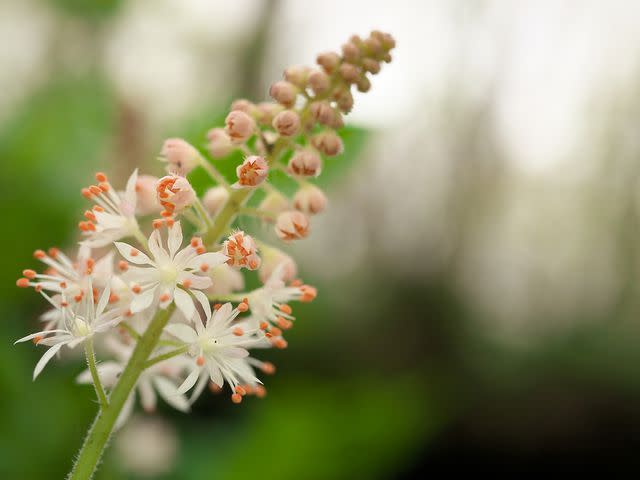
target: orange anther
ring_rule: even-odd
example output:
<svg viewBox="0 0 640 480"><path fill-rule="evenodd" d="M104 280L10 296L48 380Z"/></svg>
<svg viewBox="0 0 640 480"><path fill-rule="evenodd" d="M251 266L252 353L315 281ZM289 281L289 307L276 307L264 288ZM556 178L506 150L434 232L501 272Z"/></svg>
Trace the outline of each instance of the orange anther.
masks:
<svg viewBox="0 0 640 480"><path fill-rule="evenodd" d="M193 237L190 242L190 245L194 248L198 247L200 239L197 237Z"/></svg>
<svg viewBox="0 0 640 480"><path fill-rule="evenodd" d="M242 397L240 394L236 393L235 393L233 394L232 394L231 398L233 402L233 403L237 404L241 403L242 399Z"/></svg>
<svg viewBox="0 0 640 480"><path fill-rule="evenodd" d="M41 292L43 288L41 284L37 284L34 288L35 292Z"/></svg>
<svg viewBox="0 0 640 480"><path fill-rule="evenodd" d="M263 322L260 323L259 328L262 330L266 330L268 327L268 323L263 321Z"/></svg>
<svg viewBox="0 0 640 480"><path fill-rule="evenodd" d="M21 278L16 281L16 285L21 288L28 288L30 283L28 278Z"/></svg>
<svg viewBox="0 0 640 480"><path fill-rule="evenodd" d="M82 300L83 296L82 294L78 294L74 296L74 299L76 302L80 302Z"/></svg>
<svg viewBox="0 0 640 480"><path fill-rule="evenodd" d="M134 257L138 256L140 252L136 249L132 248L130 252L130 254L133 258Z"/></svg>
<svg viewBox="0 0 640 480"><path fill-rule="evenodd" d="M309 302L313 300L317 297L317 292L316 288L313 287L308 285L304 285L300 287L300 289L303 293L303 295L300 300L300 301L305 302Z"/></svg>
<svg viewBox="0 0 640 480"><path fill-rule="evenodd" d="M200 265L200 269L202 272L206 272L210 269L209 268L208 264L204 263Z"/></svg>
<svg viewBox="0 0 640 480"><path fill-rule="evenodd" d="M261 365L260 369L266 374L271 375L275 373L276 369L273 363L269 362L265 362Z"/></svg>
<svg viewBox="0 0 640 480"><path fill-rule="evenodd" d="M196 249L196 253L199 254L207 253L206 252L206 248L205 248L201 246ZM173 220L172 221L173 223Z"/></svg>
<svg viewBox="0 0 640 480"><path fill-rule="evenodd" d="M170 299L170 295L167 293L162 293L164 294L160 295L159 299L161 302L165 302L169 300Z"/></svg>
<svg viewBox="0 0 640 480"><path fill-rule="evenodd" d="M128 270L129 266L129 265L126 261L122 260L120 260L118 264L118 266L119 270L124 271Z"/></svg>
<svg viewBox="0 0 640 480"><path fill-rule="evenodd" d="M124 314L125 317L129 317L133 316L133 313L129 308Z"/></svg>
<svg viewBox="0 0 640 480"><path fill-rule="evenodd" d="M295 279L289 284L293 287L299 287L303 285L303 284L302 280L298 279Z"/></svg>
<svg viewBox="0 0 640 480"><path fill-rule="evenodd" d="M94 211L99 212L104 212L104 208L100 207L102 206L97 205L96 204L93 208Z"/></svg>
<svg viewBox="0 0 640 480"><path fill-rule="evenodd" d="M46 257L46 253L42 250L39 249L34 252L34 257L37 259L42 259Z"/></svg>
<svg viewBox="0 0 640 480"><path fill-rule="evenodd" d="M282 330L276 327L271 327L270 332L272 335L278 337L282 335Z"/></svg>
<svg viewBox="0 0 640 480"><path fill-rule="evenodd" d="M89 188L82 188L81 193L85 198L90 199L92 198L92 194Z"/></svg>
<svg viewBox="0 0 640 480"><path fill-rule="evenodd" d="M63 301L60 302L60 305L63 307L67 307L69 306L68 302L67 302L63 300Z"/></svg>
<svg viewBox="0 0 640 480"><path fill-rule="evenodd" d="M49 256L55 259L58 255L59 253L59 249L55 247L51 247L48 251Z"/></svg>
<svg viewBox="0 0 640 480"><path fill-rule="evenodd" d="M288 344L288 342L283 338L279 337L273 340L272 339L272 343L276 348L283 349L287 348Z"/></svg>
<svg viewBox="0 0 640 480"><path fill-rule="evenodd" d="M120 298L117 294L113 293L111 293L109 299L109 303L115 303L119 301L120 299Z"/></svg>
<svg viewBox="0 0 640 480"><path fill-rule="evenodd" d="M277 322L279 327L285 330L289 329L294 325L291 321L281 316L277 318Z"/></svg>
<svg viewBox="0 0 640 480"><path fill-rule="evenodd" d="M142 289L141 289L140 285L136 285L138 284L131 286L131 290L136 294L140 294Z"/></svg>
<svg viewBox="0 0 640 480"><path fill-rule="evenodd" d="M65 281L61 281L60 284L59 284L62 289L66 289L67 287L67 283Z"/></svg>
<svg viewBox="0 0 640 480"><path fill-rule="evenodd" d="M246 395L247 393L245 389L241 386L239 385L235 387L235 392L242 396Z"/></svg>
<svg viewBox="0 0 640 480"><path fill-rule="evenodd" d="M214 310L219 310L222 306L222 304L220 303L216 303L215 305L214 303L214 307L213 305Z"/></svg>
<svg viewBox="0 0 640 480"><path fill-rule="evenodd" d="M250 395L254 393L253 391L253 387L252 386L247 384L248 385L243 385L242 387L245 391L247 395Z"/></svg>
<svg viewBox="0 0 640 480"><path fill-rule="evenodd" d="M93 185L89 187L89 191L93 194L95 195L99 195L103 192L102 191L99 186L95 185Z"/></svg>
<svg viewBox="0 0 640 480"><path fill-rule="evenodd" d="M203 366L205 363L205 358L201 355L196 358L196 364L199 366Z"/></svg>
<svg viewBox="0 0 640 480"><path fill-rule="evenodd" d="M191 287L192 283L192 281L188 279L184 279L186 280L183 280L182 285L184 288L189 289Z"/></svg>
<svg viewBox="0 0 640 480"><path fill-rule="evenodd" d="M164 222L164 220L160 219L154 219L152 223L152 225L154 229L158 229L161 228Z"/></svg>
<svg viewBox="0 0 640 480"><path fill-rule="evenodd" d="M242 302L237 306L237 307L240 312L246 312L249 308L249 307L246 303Z"/></svg>
<svg viewBox="0 0 640 480"><path fill-rule="evenodd" d="M107 177L104 173L100 172L97 172L95 175L96 181L101 182L105 182L107 181Z"/></svg>
<svg viewBox="0 0 640 480"><path fill-rule="evenodd" d="M249 304L249 302L248 297L244 297L242 300L242 302L247 304L248 306Z"/></svg>
<svg viewBox="0 0 640 480"><path fill-rule="evenodd" d="M255 393L255 395L259 398L264 398L266 395L266 389L261 385L257 385L254 387Z"/></svg>
<svg viewBox="0 0 640 480"><path fill-rule="evenodd" d="M96 219L95 215L92 211L88 210L84 212L85 219L86 218L92 221L96 221Z"/></svg>
<svg viewBox="0 0 640 480"><path fill-rule="evenodd" d="M169 228L173 227L174 223L174 222L173 218L167 218L166 220L166 224Z"/></svg>
<svg viewBox="0 0 640 480"><path fill-rule="evenodd" d="M292 308L287 304L284 304L280 305L279 309L286 314L291 315L292 313Z"/></svg>
<svg viewBox="0 0 640 480"><path fill-rule="evenodd" d="M161 211L161 216L166 217L170 217L172 216L172 212L166 210L162 210L164 211Z"/></svg>
<svg viewBox="0 0 640 480"><path fill-rule="evenodd" d="M251 260L249 263L250 270L251 269L253 270L257 269L258 265L257 261L255 260Z"/></svg>
<svg viewBox="0 0 640 480"><path fill-rule="evenodd" d="M35 278L36 274L37 273L33 270L29 269L24 269L26 270L23 270L22 274L29 279L31 279Z"/></svg>
<svg viewBox="0 0 640 480"><path fill-rule="evenodd" d="M236 327L235 329L234 327L233 334L236 336L242 336L244 334L244 330L240 327Z"/></svg>
<svg viewBox="0 0 640 480"><path fill-rule="evenodd" d="M38 335L33 338L33 343L37 345L43 340L43 337Z"/></svg>
<svg viewBox="0 0 640 480"><path fill-rule="evenodd" d="M103 182L98 185L101 191L106 192L109 190L110 186L108 183Z"/></svg>

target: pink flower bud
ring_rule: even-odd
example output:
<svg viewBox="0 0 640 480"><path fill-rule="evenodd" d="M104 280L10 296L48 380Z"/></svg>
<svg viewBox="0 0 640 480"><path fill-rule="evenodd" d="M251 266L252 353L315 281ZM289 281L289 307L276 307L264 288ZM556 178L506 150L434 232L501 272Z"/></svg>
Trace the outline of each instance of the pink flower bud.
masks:
<svg viewBox="0 0 640 480"><path fill-rule="evenodd" d="M185 175L198 166L201 158L200 154L194 147L184 140L179 138L170 138L165 141L160 152L162 159L168 163L167 170L171 173L181 175Z"/></svg>
<svg viewBox="0 0 640 480"><path fill-rule="evenodd" d="M169 216L186 208L191 206L195 202L196 195L188 180L184 177L175 175L169 175L158 180L156 187L157 197L158 201L164 208L163 216Z"/></svg>
<svg viewBox="0 0 640 480"><path fill-rule="evenodd" d="M326 102L321 101L317 101L310 104L310 112L313 118L318 122L323 125L329 126L333 125L336 117L335 112L331 106Z"/></svg>
<svg viewBox="0 0 640 480"><path fill-rule="evenodd" d="M298 133L300 126L300 117L295 111L291 110L285 110L276 115L273 121L273 126L280 135L285 136L292 136Z"/></svg>
<svg viewBox="0 0 640 480"><path fill-rule="evenodd" d="M326 208L328 200L323 191L314 185L308 184L299 189L294 196L293 201L294 207L298 210L306 214L311 215L317 214L323 212Z"/></svg>
<svg viewBox="0 0 640 480"><path fill-rule="evenodd" d="M353 97L349 89L341 89L336 92L334 96L335 99L339 108L342 112L346 113L350 112L353 107L354 101Z"/></svg>
<svg viewBox="0 0 640 480"><path fill-rule="evenodd" d="M223 242L222 253L228 257L226 264L232 267L241 268L247 268L251 270L256 270L261 265L261 260L257 253L257 247L253 238L242 231L238 231L229 236L227 240Z"/></svg>
<svg viewBox="0 0 640 480"><path fill-rule="evenodd" d="M369 58L365 58L362 62L362 66L364 70L373 74L378 74L381 68L381 67L379 62L375 60Z"/></svg>
<svg viewBox="0 0 640 480"><path fill-rule="evenodd" d="M315 150L309 149L305 149L296 151L289 161L288 168L288 172L293 175L304 176L317 176L321 173L322 164L321 157Z"/></svg>
<svg viewBox="0 0 640 480"><path fill-rule="evenodd" d="M352 64L348 63L342 63L339 68L339 72L343 79L348 83L355 83L360 76L360 69L356 66Z"/></svg>
<svg viewBox="0 0 640 480"><path fill-rule="evenodd" d="M138 175L135 188L137 194L136 213L140 215L147 215L160 211L161 207L157 200L156 185L158 181L157 177L149 175Z"/></svg>
<svg viewBox="0 0 640 480"><path fill-rule="evenodd" d="M292 66L287 68L284 72L284 76L285 80L293 84L299 88L302 89L306 88L310 70L310 67L306 66Z"/></svg>
<svg viewBox="0 0 640 480"><path fill-rule="evenodd" d="M285 81L279 81L271 85L269 92L270 96L279 103L289 108L293 107L295 103L298 90L292 83Z"/></svg>
<svg viewBox="0 0 640 480"><path fill-rule="evenodd" d="M258 112L257 115L258 121L263 125L268 126L272 125L273 120L277 114L283 111L285 109L280 104L272 102L263 102L257 105Z"/></svg>
<svg viewBox="0 0 640 480"><path fill-rule="evenodd" d="M296 263L293 258L280 250L275 248L270 248L267 250L262 250L263 261L259 271L259 275L260 279L263 283L267 282L276 268L280 268L282 276L279 278L283 282L288 283L296 279L298 270Z"/></svg>
<svg viewBox="0 0 640 480"><path fill-rule="evenodd" d="M330 83L330 77L324 72L320 70L314 70L309 74L308 81L309 85L315 94L320 94L325 93L329 89Z"/></svg>
<svg viewBox="0 0 640 480"><path fill-rule="evenodd" d="M371 31L371 37L375 38L381 42L382 46L385 50L389 50L395 48L396 44L395 40L390 34L379 31Z"/></svg>
<svg viewBox="0 0 640 480"><path fill-rule="evenodd" d="M226 132L233 143L243 143L253 135L256 127L255 122L252 117L240 110L234 110L228 114L225 121L226 125Z"/></svg>
<svg viewBox="0 0 640 480"><path fill-rule="evenodd" d="M352 42L348 42L342 45L342 51L344 59L348 62L355 63L359 60L360 54L360 50L356 44Z"/></svg>
<svg viewBox="0 0 640 480"><path fill-rule="evenodd" d="M363 48L368 56L375 57L379 56L383 52L383 48L382 43L378 38L372 37L368 37L370 38L365 39L363 43Z"/></svg>
<svg viewBox="0 0 640 480"><path fill-rule="evenodd" d="M210 214L215 215L219 212L226 203L229 197L229 193L226 187L221 186L217 186L211 188L207 190L203 198L203 204L206 209Z"/></svg>
<svg viewBox="0 0 640 480"><path fill-rule="evenodd" d="M228 155L232 151L234 147L229 137L223 128L212 128L207 134L208 142L208 148L209 152L213 158L222 158Z"/></svg>
<svg viewBox="0 0 640 480"><path fill-rule="evenodd" d="M238 99L233 101L230 108L230 111L241 111L251 116L255 113L256 107L253 103L248 100L244 99Z"/></svg>
<svg viewBox="0 0 640 480"><path fill-rule="evenodd" d="M331 52L326 52L318 55L316 61L318 65L319 65L330 75L335 72L339 65L341 61L340 57L337 53Z"/></svg>
<svg viewBox="0 0 640 480"><path fill-rule="evenodd" d="M280 214L277 219L275 227L275 231L279 238L285 241L288 241L305 238L309 232L309 223L307 217L299 211L288 211Z"/></svg>
<svg viewBox="0 0 640 480"><path fill-rule="evenodd" d="M259 156L250 156L244 159L242 164L237 167L236 172L239 181L233 186L238 187L255 187L262 183L268 176L268 165L265 159Z"/></svg>
<svg viewBox="0 0 640 480"><path fill-rule="evenodd" d="M369 91L371 87L371 83L369 79L364 75L361 75L359 79L357 80L356 84L358 91L362 92L364 93Z"/></svg>
<svg viewBox="0 0 640 480"><path fill-rule="evenodd" d="M311 139L311 144L322 153L328 156L334 156L343 152L343 142L337 134L331 131L325 131L314 135Z"/></svg>
<svg viewBox="0 0 640 480"><path fill-rule="evenodd" d="M267 195L262 201L259 206L259 210L263 211L267 213L275 216L284 211L290 209L289 199L283 195L277 192L272 192Z"/></svg>

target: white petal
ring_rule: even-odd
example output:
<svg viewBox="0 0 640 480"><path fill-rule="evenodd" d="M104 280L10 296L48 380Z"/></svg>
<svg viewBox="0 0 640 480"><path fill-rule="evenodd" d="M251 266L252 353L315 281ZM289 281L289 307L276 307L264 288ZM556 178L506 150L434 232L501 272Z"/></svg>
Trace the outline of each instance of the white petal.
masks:
<svg viewBox="0 0 640 480"><path fill-rule="evenodd" d="M110 297L110 285L108 281L99 300L98 304L96 308L96 318L100 317L104 311L106 307Z"/></svg>
<svg viewBox="0 0 640 480"><path fill-rule="evenodd" d="M154 299L157 286L155 286L137 295L135 295L130 305L130 309L132 313L137 313L142 311L149 307L152 303Z"/></svg>
<svg viewBox="0 0 640 480"><path fill-rule="evenodd" d="M114 242L114 244L120 253L127 261L131 263L140 265L147 264L153 264L149 258L145 253L134 247L128 244L121 242ZM136 252L136 254L132 256L132 252Z"/></svg>
<svg viewBox="0 0 640 480"><path fill-rule="evenodd" d="M192 290L193 294L202 307L205 314L205 318L208 319L211 317L211 307L208 299L206 295L202 292L198 290Z"/></svg>
<svg viewBox="0 0 640 480"><path fill-rule="evenodd" d="M228 257L221 252L208 252L197 256L191 260L187 264L187 268L199 269L202 264L207 264L211 269L224 263L228 260Z"/></svg>
<svg viewBox="0 0 640 480"><path fill-rule="evenodd" d="M189 294L183 290L179 288L175 288L174 293L174 300L176 305L189 321L192 320L193 316L195 312L195 306Z"/></svg>
<svg viewBox="0 0 640 480"><path fill-rule="evenodd" d="M199 397L208 383L208 377L205 375L201 375L193 391L191 396L188 401L189 405L192 405Z"/></svg>
<svg viewBox="0 0 640 480"><path fill-rule="evenodd" d="M38 362L34 370L33 377L33 381L39 375L49 361L60 349L65 343L58 343L48 349Z"/></svg>
<svg viewBox="0 0 640 480"><path fill-rule="evenodd" d="M183 412L188 412L190 409L189 402L183 394L178 393L177 387L169 380L163 377L155 376L153 378L153 382L160 396L170 405L176 409Z"/></svg>
<svg viewBox="0 0 640 480"><path fill-rule="evenodd" d="M183 240L183 235L180 222L177 220L169 230L168 235L168 245L170 257L173 259L176 253L182 244Z"/></svg>
<svg viewBox="0 0 640 480"><path fill-rule="evenodd" d="M38 336L42 336L46 335L50 333L68 333L67 330L56 329L54 330L47 330L39 332L34 333L21 338L15 341L14 344L21 343L32 339Z"/></svg>
<svg viewBox="0 0 640 480"><path fill-rule="evenodd" d="M186 343L194 343L197 339L197 335L194 329L185 324L174 323L166 326L164 330L168 333L176 337L182 341Z"/></svg>
<svg viewBox="0 0 640 480"><path fill-rule="evenodd" d="M119 363L112 361L107 361L97 365L98 374L100 379L104 386L109 387L114 386L118 378L118 376L122 371L123 367ZM76 382L82 384L87 384L92 383L92 378L90 370L88 368L76 377Z"/></svg>
<svg viewBox="0 0 640 480"><path fill-rule="evenodd" d="M193 387L197 380L200 374L200 369L194 369L187 377L182 384L178 387L177 392L179 394L183 394Z"/></svg>
<svg viewBox="0 0 640 480"><path fill-rule="evenodd" d="M124 196L124 200L127 205L126 209L130 211L132 215L135 211L137 202L137 197L136 186L138 174L138 169L135 169L132 174L129 178L127 182Z"/></svg>
<svg viewBox="0 0 640 480"><path fill-rule="evenodd" d="M215 362L211 361L207 361L207 367L208 371L211 381L217 385L222 388L224 383L224 379L219 367Z"/></svg>
<svg viewBox="0 0 640 480"><path fill-rule="evenodd" d="M149 238L148 245L150 251L156 262L168 260L168 256L162 244L160 233L158 229L154 229L152 233Z"/></svg>
<svg viewBox="0 0 640 480"><path fill-rule="evenodd" d="M178 283L182 283L186 280L191 283L190 288L201 290L210 287L212 284L212 280L207 276L201 276L188 272L182 272L178 278Z"/></svg>
<svg viewBox="0 0 640 480"><path fill-rule="evenodd" d="M157 402L157 398L150 381L148 378L142 378L138 383L138 387L140 395L140 401L143 407L146 412L152 412L155 410Z"/></svg>
<svg viewBox="0 0 640 480"><path fill-rule="evenodd" d="M250 355L249 354L249 353L246 349L238 347L228 347L224 349L224 355L231 358L244 358Z"/></svg>

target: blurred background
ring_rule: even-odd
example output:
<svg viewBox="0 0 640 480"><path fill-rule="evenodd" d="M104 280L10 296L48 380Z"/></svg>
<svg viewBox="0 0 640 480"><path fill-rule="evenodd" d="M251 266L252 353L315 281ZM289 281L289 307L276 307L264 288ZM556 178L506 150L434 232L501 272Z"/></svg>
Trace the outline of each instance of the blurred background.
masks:
<svg viewBox="0 0 640 480"><path fill-rule="evenodd" d="M41 351L11 342L33 330L46 304L32 292L14 288L21 269L35 267L32 250L55 245L73 249L84 204L79 191L99 168L122 182L136 166L158 175L163 167L154 160L165 137L183 135L195 144L207 127L218 125L233 98L266 99L268 87L291 64L312 64L317 52L338 48L353 33L364 35L374 28L389 31L398 40L393 62L374 78L371 93L357 95L346 136L347 153L327 165L325 182L331 198L330 210L314 222L312 238L293 248L305 279L319 288L319 299L296 310L301 320L289 336L290 349L265 354L280 370L267 383L269 396L235 406L224 396L203 395L188 417L163 406L154 416L139 414L113 441L97 479L407 479L440 472L610 472L640 469L640 292L640 3L629 1L461 1L380 0L304 2L278 0L0 0L0 215L4 222L0 245L0 479L62 479L96 410L93 391L72 381L83 368L81 361L58 362L33 383L30 375Z"/></svg>

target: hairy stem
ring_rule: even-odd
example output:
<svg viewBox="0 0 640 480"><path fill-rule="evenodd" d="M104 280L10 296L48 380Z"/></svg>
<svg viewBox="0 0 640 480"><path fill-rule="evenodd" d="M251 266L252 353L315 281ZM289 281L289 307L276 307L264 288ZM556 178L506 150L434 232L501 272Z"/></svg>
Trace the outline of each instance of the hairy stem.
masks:
<svg viewBox="0 0 640 480"><path fill-rule="evenodd" d="M93 424L90 429L77 457L76 462L67 480L87 480L91 478L100 460L106 445L111 435L116 421L125 403L145 366L146 362L156 345L163 330L175 308L173 303L167 309L158 311L152 320L149 326L138 342L118 382L110 394L108 406L99 411Z"/></svg>
<svg viewBox="0 0 640 480"><path fill-rule="evenodd" d="M100 408L103 410L108 407L108 403L106 395L100 379L98 373L93 345L93 340L91 337L85 344L85 353L87 362L92 378L93 383L96 391L96 394L100 404Z"/></svg>

